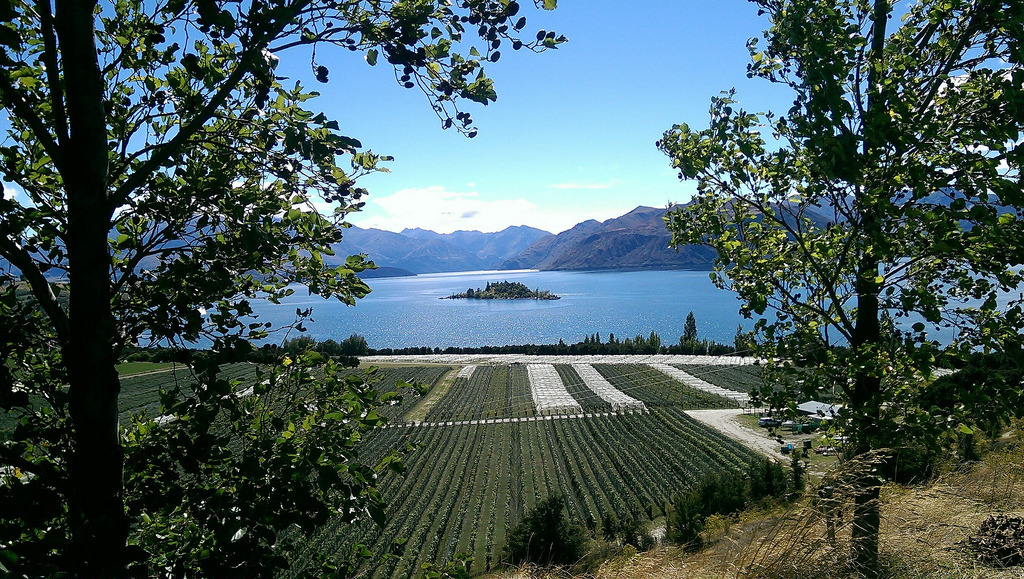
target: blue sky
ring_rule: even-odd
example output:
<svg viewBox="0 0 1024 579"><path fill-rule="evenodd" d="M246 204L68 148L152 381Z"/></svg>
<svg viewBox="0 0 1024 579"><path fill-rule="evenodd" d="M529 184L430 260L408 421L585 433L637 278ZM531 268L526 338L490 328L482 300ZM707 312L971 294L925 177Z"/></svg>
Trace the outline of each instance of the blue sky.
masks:
<svg viewBox="0 0 1024 579"><path fill-rule="evenodd" d="M319 59L331 67L331 82L317 87L323 95L315 105L339 121L343 131L378 153L395 156L390 173L370 176L359 183L372 192L363 211L349 218L355 225L395 230L414 226L446 233L458 229L492 231L523 223L558 233L587 218L607 219L624 213L639 205L664 206L667 201L686 201L694 184L679 182L666 157L653 144L674 122L706 127L710 97L732 87L747 110L785 110L791 102L784 90L765 81L746 78L747 41L769 25L746 0L645 0L637 2L602 0L560 0L556 11L527 10L527 37L540 27L569 36L569 43L540 55L503 49L501 61L488 65L487 74L495 80L498 100L487 107L467 103L480 131L475 140L442 129L422 93L397 86L391 68L382 62L372 69L356 54L319 54ZM302 54L281 55L288 72L314 87Z"/></svg>
<svg viewBox="0 0 1024 579"><path fill-rule="evenodd" d="M747 0L560 0L555 11L530 10L531 0L520 0L528 20L525 38L542 28L568 36L569 42L539 55L502 46L502 59L487 66L487 74L495 81L498 97L489 107L466 102L480 133L472 140L452 130L444 131L421 91L399 87L392 68L382 59L375 68L366 64L361 53L321 50L317 60L331 68L330 83L320 84L312 78L309 55L299 50L282 53L279 73L321 92L322 97L306 104L338 121L342 131L377 153L395 156L388 173L371 175L358 182L371 193L362 212L350 215L350 223L395 231L416 227L447 233L456 230L498 231L512 225L529 225L557 233L587 219L603 220L621 215L639 205L664 206L668 201L685 202L694 190L694 183L681 183L654 143L674 124L684 122L695 128L706 126L711 97L734 86L744 109L785 111L792 102L786 90L760 79L746 79L747 39L760 35L768 23ZM5 186L4 195L16 194Z"/></svg>

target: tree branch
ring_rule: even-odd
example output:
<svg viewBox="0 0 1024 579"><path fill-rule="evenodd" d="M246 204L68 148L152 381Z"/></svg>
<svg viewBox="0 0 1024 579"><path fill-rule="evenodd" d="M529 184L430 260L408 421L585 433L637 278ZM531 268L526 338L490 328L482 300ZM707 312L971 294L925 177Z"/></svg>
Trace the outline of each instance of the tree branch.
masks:
<svg viewBox="0 0 1024 579"><path fill-rule="evenodd" d="M40 306L50 319L62 345L68 344L70 339L70 327L68 315L60 307L50 285L36 265L29 252L19 245L12 239L5 236L0 238L0 255L20 270L23 276L27 278L33 294L38 301Z"/></svg>
<svg viewBox="0 0 1024 579"><path fill-rule="evenodd" d="M49 0L37 0L37 10L39 15L44 43L44 51L43 58L46 69L47 84L49 89L50 101L54 124L54 131L57 136L57 143L63 149L67 144L69 138L67 117L64 105L64 99L63 88L60 81L57 54L56 37L54 31L53 17Z"/></svg>
<svg viewBox="0 0 1024 579"><path fill-rule="evenodd" d="M16 117L27 125L52 160L58 172L63 173L64 167L62 151L41 119L32 109L30 105L23 99L14 87L12 80L3 70L0 74L0 104L13 112Z"/></svg>

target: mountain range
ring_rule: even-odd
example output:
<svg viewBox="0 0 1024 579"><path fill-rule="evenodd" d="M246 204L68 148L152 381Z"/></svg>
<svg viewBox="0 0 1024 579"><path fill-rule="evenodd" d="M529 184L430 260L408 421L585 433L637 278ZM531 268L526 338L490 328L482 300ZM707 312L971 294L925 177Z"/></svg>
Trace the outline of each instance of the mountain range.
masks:
<svg viewBox="0 0 1024 579"><path fill-rule="evenodd" d="M676 251L669 248L670 236L662 218L666 210L641 206L622 216L602 222L587 220L557 235L527 226L514 226L498 232L460 231L446 234L420 229L406 229L399 233L354 227L345 230L343 240L333 247L339 259L349 254L364 253L381 268L389 268L376 274L395 275L497 269L588 270L667 268L710 269L715 251L705 246L685 246Z"/></svg>

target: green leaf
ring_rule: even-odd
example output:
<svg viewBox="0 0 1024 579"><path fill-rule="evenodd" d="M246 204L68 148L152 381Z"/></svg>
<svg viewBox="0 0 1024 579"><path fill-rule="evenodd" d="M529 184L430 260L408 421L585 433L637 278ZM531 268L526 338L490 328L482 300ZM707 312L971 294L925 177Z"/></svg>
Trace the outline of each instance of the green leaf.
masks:
<svg viewBox="0 0 1024 579"><path fill-rule="evenodd" d="M543 9L548 10L552 10L556 9L557 5L557 0L543 0Z"/></svg>
<svg viewBox="0 0 1024 579"><path fill-rule="evenodd" d="M0 569L7 574L16 565L19 559L18 555L14 552L9 550L0 550Z"/></svg>
<svg viewBox="0 0 1024 579"><path fill-rule="evenodd" d="M369 49L366 53L365 58L366 62L371 66L376 66L378 59L378 49Z"/></svg>

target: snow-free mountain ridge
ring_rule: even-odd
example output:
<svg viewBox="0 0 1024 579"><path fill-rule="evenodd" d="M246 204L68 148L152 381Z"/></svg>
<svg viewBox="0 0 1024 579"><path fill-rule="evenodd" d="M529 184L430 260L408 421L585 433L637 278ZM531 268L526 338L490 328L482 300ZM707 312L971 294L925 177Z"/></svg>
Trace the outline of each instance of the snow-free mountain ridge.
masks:
<svg viewBox="0 0 1024 579"><path fill-rule="evenodd" d="M704 246L686 246L676 251L669 248L670 236L662 219L666 210L641 206L622 216L602 222L587 220L557 235L527 226L510 227L500 232L458 231L446 234L420 229L407 229L399 233L354 227L346 230L342 241L334 246L338 260L349 254L364 253L379 266L404 269L416 273L428 273L501 269L590 270L668 268L707 269L712 266L714 251Z"/></svg>

